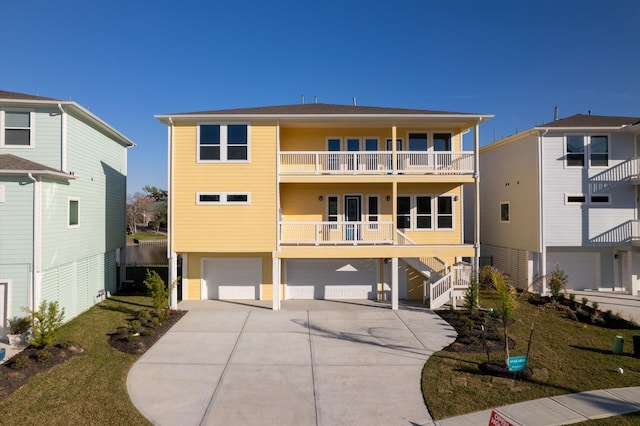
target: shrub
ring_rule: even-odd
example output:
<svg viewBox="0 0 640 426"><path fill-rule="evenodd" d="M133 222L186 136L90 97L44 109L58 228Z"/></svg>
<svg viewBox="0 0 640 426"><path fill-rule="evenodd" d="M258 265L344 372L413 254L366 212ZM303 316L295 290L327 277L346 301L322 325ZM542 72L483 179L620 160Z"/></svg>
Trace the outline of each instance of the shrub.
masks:
<svg viewBox="0 0 640 426"><path fill-rule="evenodd" d="M140 333L142 330L142 325L140 321L138 320L134 320L130 322L130 328L133 333Z"/></svg>
<svg viewBox="0 0 640 426"><path fill-rule="evenodd" d="M153 334L153 331L149 329L144 329L139 333L143 336L149 336Z"/></svg>
<svg viewBox="0 0 640 426"><path fill-rule="evenodd" d="M18 370L26 368L31 365L32 361L29 357L25 356L21 356L14 360L10 367L13 369Z"/></svg>
<svg viewBox="0 0 640 426"><path fill-rule="evenodd" d="M585 307L586 307L588 302L588 298L586 297L582 297L581 302L582 302L582 306Z"/></svg>
<svg viewBox="0 0 640 426"><path fill-rule="evenodd" d="M569 296L569 298L572 303L575 302L576 295L574 294L576 293L570 293Z"/></svg>
<svg viewBox="0 0 640 426"><path fill-rule="evenodd" d="M483 289L494 288L494 283L492 277L496 275L501 273L498 269L492 266L488 265L481 268L479 276L479 283Z"/></svg>
<svg viewBox="0 0 640 426"><path fill-rule="evenodd" d="M509 352L508 323L509 319L514 318L517 307L516 293L514 288L510 284L505 276L498 269L492 268L494 269L489 276L490 276L498 297L498 306L496 309L496 313L501 317L504 332L505 346L505 365L508 364Z"/></svg>
<svg viewBox="0 0 640 426"><path fill-rule="evenodd" d="M594 301L593 303L592 301L592 306L594 310L598 310L598 306L599 306L598 302Z"/></svg>
<svg viewBox="0 0 640 426"><path fill-rule="evenodd" d="M44 299L37 311L25 309L32 317L33 338L28 341L29 344L37 348L44 348L52 344L57 331L62 324L64 316L64 308L60 309L58 302L48 302Z"/></svg>
<svg viewBox="0 0 640 426"><path fill-rule="evenodd" d="M161 322L159 318L157 317L153 317L151 320L151 324L155 327L159 326Z"/></svg>
<svg viewBox="0 0 640 426"><path fill-rule="evenodd" d="M31 321L29 317L23 317L21 318L15 317L9 321L10 325L11 334L17 335L25 333L29 328L31 324Z"/></svg>
<svg viewBox="0 0 640 426"><path fill-rule="evenodd" d="M563 297L563 293L566 287L568 277L564 271L557 266L552 272L548 282L550 291L553 299L555 300L559 300Z"/></svg>
<svg viewBox="0 0 640 426"><path fill-rule="evenodd" d="M37 362L45 362L52 358L53 354L49 351L45 349L42 349L37 351L34 355Z"/></svg>
<svg viewBox="0 0 640 426"><path fill-rule="evenodd" d="M168 316L169 297L175 283L169 286L165 285L164 281L156 271L147 270L147 274L144 283L147 288L152 299L152 305L157 315L162 319Z"/></svg>
<svg viewBox="0 0 640 426"><path fill-rule="evenodd" d="M470 313L473 314L477 312L479 308L479 293L480 287L477 279L475 278L475 274L472 274L471 280L467 289L465 292L464 297L465 306Z"/></svg>
<svg viewBox="0 0 640 426"><path fill-rule="evenodd" d="M142 311L139 311L137 317L138 319L141 323L145 323L151 320L153 318L152 317L149 311L145 310L140 310Z"/></svg>

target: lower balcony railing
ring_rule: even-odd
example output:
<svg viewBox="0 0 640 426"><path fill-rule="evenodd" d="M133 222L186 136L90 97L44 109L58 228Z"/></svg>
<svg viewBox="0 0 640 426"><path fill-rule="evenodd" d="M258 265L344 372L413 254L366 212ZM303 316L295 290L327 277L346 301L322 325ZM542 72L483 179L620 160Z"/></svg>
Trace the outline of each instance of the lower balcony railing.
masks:
<svg viewBox="0 0 640 426"><path fill-rule="evenodd" d="M388 151L329 152L284 152L280 154L280 173L284 175L319 175L323 174L354 175L364 175L389 174L393 173L393 159L392 152ZM474 172L474 152L455 152L451 151L439 152L398 151L396 155L396 172L406 174L414 173L427 174L470 174Z"/></svg>
<svg viewBox="0 0 640 426"><path fill-rule="evenodd" d="M362 245L393 244L392 230L393 226L393 222L354 222L356 221L342 222L327 221L325 222L280 222L280 243L284 245L336 245L341 244Z"/></svg>

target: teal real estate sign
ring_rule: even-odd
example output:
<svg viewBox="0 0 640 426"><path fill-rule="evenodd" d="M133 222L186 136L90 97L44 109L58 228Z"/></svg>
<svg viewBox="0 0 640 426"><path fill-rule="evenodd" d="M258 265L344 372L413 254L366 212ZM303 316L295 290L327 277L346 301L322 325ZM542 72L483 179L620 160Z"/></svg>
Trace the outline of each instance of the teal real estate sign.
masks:
<svg viewBox="0 0 640 426"><path fill-rule="evenodd" d="M521 371L526 369L527 357L525 356L515 356L513 357L509 357L508 364L508 370L511 372Z"/></svg>

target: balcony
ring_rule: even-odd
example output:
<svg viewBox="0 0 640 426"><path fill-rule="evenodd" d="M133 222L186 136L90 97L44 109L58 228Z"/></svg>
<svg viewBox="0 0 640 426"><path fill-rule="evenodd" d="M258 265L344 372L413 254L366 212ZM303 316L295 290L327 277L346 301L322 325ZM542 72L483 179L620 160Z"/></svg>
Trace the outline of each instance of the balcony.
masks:
<svg viewBox="0 0 640 426"><path fill-rule="evenodd" d="M326 221L324 222L282 222L279 224L280 228L280 243L283 245L368 245L393 244L393 239L392 234L393 226L393 222L357 222L353 221L345 222Z"/></svg>
<svg viewBox="0 0 640 426"><path fill-rule="evenodd" d="M280 175L312 176L317 175L383 175L394 174L393 165L393 153L389 151L315 152L308 151L302 152L295 152L290 151L280 153ZM474 152L430 152L398 151L396 155L396 174L404 174L465 175L474 173Z"/></svg>

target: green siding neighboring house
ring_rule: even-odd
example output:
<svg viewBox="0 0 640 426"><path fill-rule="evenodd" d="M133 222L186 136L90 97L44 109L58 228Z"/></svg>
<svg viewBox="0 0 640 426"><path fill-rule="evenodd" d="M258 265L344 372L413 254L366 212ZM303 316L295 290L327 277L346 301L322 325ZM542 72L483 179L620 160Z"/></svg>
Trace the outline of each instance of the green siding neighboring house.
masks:
<svg viewBox="0 0 640 426"><path fill-rule="evenodd" d="M71 319L101 300L102 295L117 290L116 263L119 250L123 252L126 245L126 194L127 148L134 145L130 140L75 102L65 101L4 91L0 91L0 336L6 334L6 321L12 317L24 315L23 307L37 307L42 300L57 301L65 308L65 320Z"/></svg>

